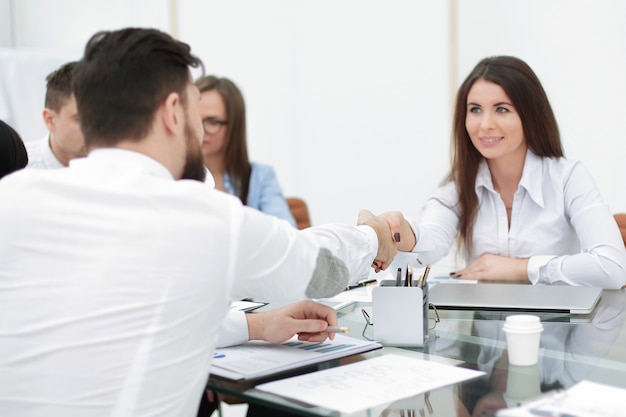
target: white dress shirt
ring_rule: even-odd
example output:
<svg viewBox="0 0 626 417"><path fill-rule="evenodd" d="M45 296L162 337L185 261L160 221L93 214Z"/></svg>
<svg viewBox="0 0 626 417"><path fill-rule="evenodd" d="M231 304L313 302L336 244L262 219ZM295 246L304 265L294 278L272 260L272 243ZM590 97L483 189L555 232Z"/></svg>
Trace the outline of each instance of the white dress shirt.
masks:
<svg viewBox="0 0 626 417"><path fill-rule="evenodd" d="M465 256L468 263L485 253L517 258L529 258L527 271L530 282L534 284L544 284L555 283L613 288L619 288L626 283L626 252L618 229L608 205L603 200L591 175L581 162L567 160L563 158L540 158L528 150L521 180L514 197L509 228L505 205L493 185L489 169L485 161L480 165L475 186L479 207L473 231L473 251ZM417 220L409 220L416 235L417 243L413 250L423 263L433 263L446 255L454 242L458 232L459 218L458 198L455 183L448 183L437 190L426 203Z"/></svg>
<svg viewBox="0 0 626 417"><path fill-rule="evenodd" d="M90 417L195 416L208 374L219 328L232 300L250 297L265 300L290 300L321 297L324 292L334 293L367 275L377 252L377 236L369 226L330 225L298 231L286 222L241 205L238 199L196 181L175 181L165 167L143 154L115 149L94 150L89 157L73 160L67 170L23 170L0 180L0 372L0 415L15 417L37 416Z"/></svg>
<svg viewBox="0 0 626 417"><path fill-rule="evenodd" d="M26 168L50 169L63 168L64 166L56 157L51 150L49 140L49 133L45 137L38 140L25 142L25 147L27 151L29 161Z"/></svg>

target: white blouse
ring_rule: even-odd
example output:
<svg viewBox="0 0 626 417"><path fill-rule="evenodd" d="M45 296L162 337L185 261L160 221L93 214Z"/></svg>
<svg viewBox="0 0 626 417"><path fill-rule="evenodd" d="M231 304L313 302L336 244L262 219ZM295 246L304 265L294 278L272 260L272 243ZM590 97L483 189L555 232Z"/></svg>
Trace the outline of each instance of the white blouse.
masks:
<svg viewBox="0 0 626 417"><path fill-rule="evenodd" d="M505 205L493 185L489 169L485 161L480 165L475 186L479 207L473 231L473 250L465 256L468 263L483 254L488 253L517 258L529 258L527 271L530 282L534 284L548 284L555 283L613 288L620 288L626 281L626 251L618 229L608 205L604 202L591 175L581 162L567 160L563 158L542 158L528 151L521 180L514 197L509 228ZM448 253L457 236L459 223L459 207L455 183L448 183L440 188L429 198L417 219L409 219L416 235L417 243L413 250L423 262L434 263Z"/></svg>

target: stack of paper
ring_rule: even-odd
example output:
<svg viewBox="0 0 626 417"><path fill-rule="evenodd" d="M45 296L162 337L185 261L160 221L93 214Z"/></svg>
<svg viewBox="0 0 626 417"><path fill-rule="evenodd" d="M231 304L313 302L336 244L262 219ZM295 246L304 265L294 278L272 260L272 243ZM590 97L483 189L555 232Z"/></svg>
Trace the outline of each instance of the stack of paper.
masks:
<svg viewBox="0 0 626 417"><path fill-rule="evenodd" d="M303 375L258 385L256 389L310 404L342 412L349 413L368 408L386 405L398 400L416 395L465 380L484 375L483 372L395 354L387 354L379 357Z"/></svg>
<svg viewBox="0 0 626 417"><path fill-rule="evenodd" d="M215 352L211 370L211 374L234 380L250 379L257 378L330 360L368 351L382 347L381 345L375 342L353 338L336 333L334 340L327 339L325 342L319 343L299 341L295 337L282 344L272 344L261 341L248 342L242 345L219 349Z"/></svg>
<svg viewBox="0 0 626 417"><path fill-rule="evenodd" d="M624 405L624 399L626 395L626 389L596 383L589 381L582 381L565 391L557 391L540 399L527 402L523 406L501 410L497 412L497 417L524 417L547 416L600 417L625 416Z"/></svg>

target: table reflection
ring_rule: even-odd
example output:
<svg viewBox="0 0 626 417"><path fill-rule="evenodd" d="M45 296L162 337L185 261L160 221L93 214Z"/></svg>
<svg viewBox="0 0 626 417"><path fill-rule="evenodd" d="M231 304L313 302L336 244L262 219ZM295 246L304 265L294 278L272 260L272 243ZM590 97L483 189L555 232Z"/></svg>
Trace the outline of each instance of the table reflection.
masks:
<svg viewBox="0 0 626 417"><path fill-rule="evenodd" d="M596 367L599 361L608 354L621 332L626 318L626 296L623 291L604 291L598 306L591 315L581 318L573 316L566 321L550 321L549 316L542 318L543 330L541 337L538 365L528 367L509 365L506 348L506 337L502 328L505 317L513 313L501 313L501 319L493 321L493 314L489 317L485 317L485 313L475 313L470 334L480 341L478 345L464 343L458 344L459 354L468 364L475 364L476 368L486 372L486 377L460 385L460 398L471 416L493 416L498 409L514 406L525 400L555 389L566 389L587 378Z"/></svg>

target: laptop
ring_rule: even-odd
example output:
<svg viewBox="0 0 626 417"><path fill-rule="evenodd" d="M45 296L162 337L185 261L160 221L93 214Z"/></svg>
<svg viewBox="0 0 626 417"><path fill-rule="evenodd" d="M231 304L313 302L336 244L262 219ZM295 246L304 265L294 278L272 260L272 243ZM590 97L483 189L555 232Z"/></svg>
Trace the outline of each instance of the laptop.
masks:
<svg viewBox="0 0 626 417"><path fill-rule="evenodd" d="M590 314L601 297L602 288L558 285L533 285L482 283L465 285L440 283L429 288L429 300L437 309L466 310L514 311L537 312L554 312L574 314Z"/></svg>

